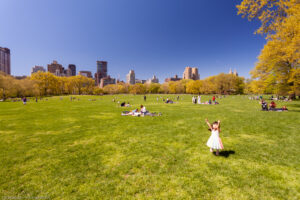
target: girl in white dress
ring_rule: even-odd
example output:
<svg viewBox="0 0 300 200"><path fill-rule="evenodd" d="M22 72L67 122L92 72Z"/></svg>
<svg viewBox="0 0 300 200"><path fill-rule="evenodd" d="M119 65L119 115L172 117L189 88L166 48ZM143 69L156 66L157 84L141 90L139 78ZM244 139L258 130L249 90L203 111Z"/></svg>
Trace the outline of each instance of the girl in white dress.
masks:
<svg viewBox="0 0 300 200"><path fill-rule="evenodd" d="M224 149L222 142L219 136L220 128L220 120L217 121L212 124L211 125L207 119L206 118L206 122L209 127L210 132L211 130L211 135L207 142L207 146L210 147L210 151L213 152L215 149L216 151L216 155L219 155L219 151L220 149Z"/></svg>

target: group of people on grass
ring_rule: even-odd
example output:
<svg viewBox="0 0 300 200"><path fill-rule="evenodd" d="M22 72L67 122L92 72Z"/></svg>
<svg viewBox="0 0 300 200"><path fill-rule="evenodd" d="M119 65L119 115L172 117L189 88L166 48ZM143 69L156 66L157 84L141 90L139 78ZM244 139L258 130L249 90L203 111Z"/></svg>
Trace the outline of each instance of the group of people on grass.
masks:
<svg viewBox="0 0 300 200"><path fill-rule="evenodd" d="M286 106L284 106L281 108L276 108L277 105L276 104L274 101L270 101L272 102L269 104L263 99L261 99L260 103L262 107L262 111L286 111L288 110Z"/></svg>
<svg viewBox="0 0 300 200"><path fill-rule="evenodd" d="M210 99L207 101L203 103L201 101L201 97L200 95L198 96L193 96L192 99L192 103L195 104L219 104L216 100L216 96L213 96L212 99Z"/></svg>
<svg viewBox="0 0 300 200"><path fill-rule="evenodd" d="M293 100L289 97L283 96L278 96L274 97L273 94L269 99L269 100L276 101L284 101L286 102L291 101ZM252 96L248 97L250 101L251 100L260 100L260 102L263 98L263 96L261 95L259 96Z"/></svg>
<svg viewBox="0 0 300 200"><path fill-rule="evenodd" d="M135 116L140 117L140 116L144 117L145 116L159 116L162 114L160 113L151 113L148 111L147 110L145 106L141 105L139 110L139 108L136 108L136 109L129 111L123 111L121 115L126 116Z"/></svg>

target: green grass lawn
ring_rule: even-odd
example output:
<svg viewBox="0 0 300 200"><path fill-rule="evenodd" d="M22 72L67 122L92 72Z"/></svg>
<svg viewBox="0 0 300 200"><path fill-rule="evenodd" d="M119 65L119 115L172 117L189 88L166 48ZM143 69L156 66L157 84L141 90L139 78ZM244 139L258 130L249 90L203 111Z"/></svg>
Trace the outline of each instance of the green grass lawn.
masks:
<svg viewBox="0 0 300 200"><path fill-rule="evenodd" d="M161 117L143 117L121 116L121 112L130 108L120 108L112 100L113 96L77 96L80 100L71 102L69 97L49 97L48 101L30 102L24 107L21 102L0 102L0 199L166 199L211 199L215 200L246 199L262 200L283 199L300 199L300 101L288 102L278 102L278 106L287 105L289 112L262 112L257 101L251 101L245 96L232 96L218 100L221 105L195 105L191 103L191 95L181 95L182 100L172 105L156 100L157 95L148 95L147 102L143 102L143 96L117 95L118 100L130 101L134 109L143 103L151 112L163 112ZM221 120L221 137L225 148L222 156L216 156L209 152L206 142L210 135L204 118L212 121ZM203 96L201 101L208 100L209 96ZM168 96L174 98L174 94Z"/></svg>

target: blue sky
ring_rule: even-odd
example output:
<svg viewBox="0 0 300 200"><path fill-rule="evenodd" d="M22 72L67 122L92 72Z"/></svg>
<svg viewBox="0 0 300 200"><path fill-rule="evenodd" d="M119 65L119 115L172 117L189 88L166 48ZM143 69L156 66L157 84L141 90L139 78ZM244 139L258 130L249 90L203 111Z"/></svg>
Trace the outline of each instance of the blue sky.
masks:
<svg viewBox="0 0 300 200"><path fill-rule="evenodd" d="M249 77L249 71L253 68L259 54L265 42L262 36L252 34L259 27L259 22L251 22L238 16L236 6L241 0L90 0L0 0L0 46L11 48L12 75L29 75L32 67L37 64L45 67L55 59L65 67L69 64L76 64L78 70L89 70L95 73L97 60L108 60L108 73L114 77L124 79L130 69L135 70L137 78L144 79L150 78L154 74L158 76L161 83L167 77L177 74L181 77L185 66L198 67L201 78L224 72L228 72L229 68L236 68L241 76Z"/></svg>

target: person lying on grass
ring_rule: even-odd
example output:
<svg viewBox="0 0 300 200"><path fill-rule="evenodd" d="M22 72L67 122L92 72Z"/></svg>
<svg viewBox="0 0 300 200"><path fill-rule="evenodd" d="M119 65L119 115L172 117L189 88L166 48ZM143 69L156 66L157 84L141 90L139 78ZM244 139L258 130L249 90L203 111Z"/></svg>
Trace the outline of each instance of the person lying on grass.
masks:
<svg viewBox="0 0 300 200"><path fill-rule="evenodd" d="M205 120L208 126L209 126L209 130L211 131L211 135L207 142L207 146L210 147L210 152L214 152L212 151L216 150L216 154L217 156L219 155L219 151L220 149L224 149L222 142L219 136L220 128L220 120L216 121L212 124L209 123L208 119Z"/></svg>
<svg viewBox="0 0 300 200"><path fill-rule="evenodd" d="M125 102L123 102L119 105L122 107L130 107L130 103L128 101L127 105Z"/></svg>
<svg viewBox="0 0 300 200"><path fill-rule="evenodd" d="M163 114L159 113L151 113L147 111L146 112L142 112L142 110L140 113L138 109L134 109L136 110L128 111L124 111L120 114L123 116L139 116L137 117L143 116L141 117L148 116L160 116ZM145 108L144 105L143 108Z"/></svg>
<svg viewBox="0 0 300 200"><path fill-rule="evenodd" d="M167 98L166 102L165 103L173 104L174 102L171 100Z"/></svg>

